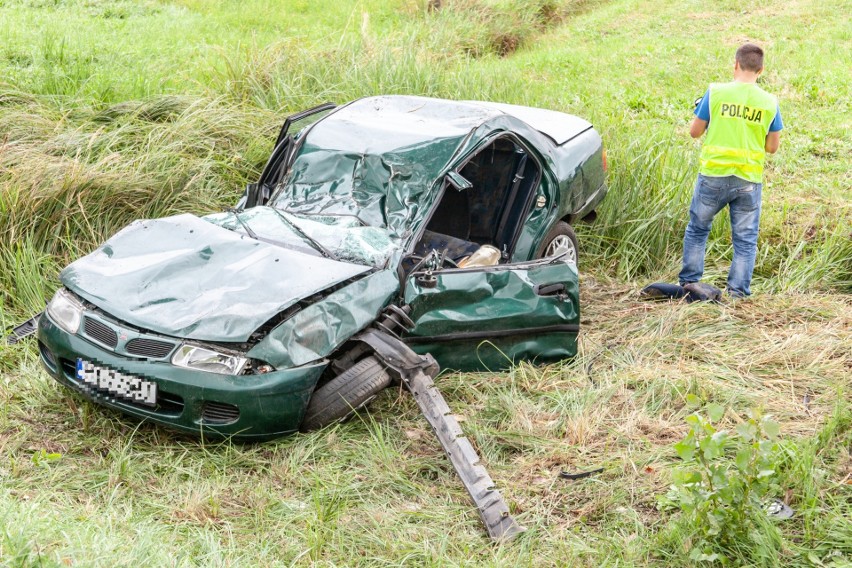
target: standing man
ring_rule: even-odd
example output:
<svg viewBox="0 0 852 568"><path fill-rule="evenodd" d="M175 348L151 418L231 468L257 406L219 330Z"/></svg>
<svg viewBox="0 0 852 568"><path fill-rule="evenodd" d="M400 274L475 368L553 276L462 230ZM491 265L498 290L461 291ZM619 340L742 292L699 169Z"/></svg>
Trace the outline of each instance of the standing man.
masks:
<svg viewBox="0 0 852 568"><path fill-rule="evenodd" d="M703 274L706 243L714 216L727 205L729 209L734 254L727 280L727 293L733 297L750 296L750 285L755 261L761 203L762 177L766 153L776 153L780 143L780 132L783 126L777 99L757 86L756 82L763 70L764 52L756 45L747 42L737 50L734 68L734 82L712 84L696 108L690 131L692 138L698 138L707 131L700 157L700 170L689 211L690 219L684 235L683 265L679 277L681 285L699 281Z"/></svg>

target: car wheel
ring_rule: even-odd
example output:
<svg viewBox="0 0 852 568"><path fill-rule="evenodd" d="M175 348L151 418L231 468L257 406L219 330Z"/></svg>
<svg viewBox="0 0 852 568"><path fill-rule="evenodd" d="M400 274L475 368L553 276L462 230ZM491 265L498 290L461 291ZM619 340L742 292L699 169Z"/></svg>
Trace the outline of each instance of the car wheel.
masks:
<svg viewBox="0 0 852 568"><path fill-rule="evenodd" d="M564 254L565 259L577 264L579 248L576 236L572 227L567 223L563 221L558 221L543 239L543 243L536 256L538 258L546 258Z"/></svg>
<svg viewBox="0 0 852 568"><path fill-rule="evenodd" d="M391 385L391 377L379 361L375 357L371 356L360 361L313 392L300 428L304 432L320 429L330 424L343 421L369 402L382 390Z"/></svg>

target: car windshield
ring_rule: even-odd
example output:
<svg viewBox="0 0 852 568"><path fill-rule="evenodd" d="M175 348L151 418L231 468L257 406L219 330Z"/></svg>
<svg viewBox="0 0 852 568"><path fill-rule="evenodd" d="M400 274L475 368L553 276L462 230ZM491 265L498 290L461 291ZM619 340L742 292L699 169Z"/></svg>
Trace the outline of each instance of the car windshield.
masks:
<svg viewBox="0 0 852 568"><path fill-rule="evenodd" d="M414 97L375 97L358 101L333 112L300 137L286 176L276 188L269 204L281 210L307 216L356 216L367 226L387 228L392 235L401 237L426 215L434 193L454 156L471 131L494 113L474 106Z"/></svg>
<svg viewBox="0 0 852 568"><path fill-rule="evenodd" d="M230 230L242 233L254 238L303 252L332 258L340 261L375 267L384 267L393 252L399 248L399 241L391 237L387 229L365 226L357 217L344 215L311 215L297 214L268 207L255 207L241 212L232 211L205 216L205 220Z"/></svg>

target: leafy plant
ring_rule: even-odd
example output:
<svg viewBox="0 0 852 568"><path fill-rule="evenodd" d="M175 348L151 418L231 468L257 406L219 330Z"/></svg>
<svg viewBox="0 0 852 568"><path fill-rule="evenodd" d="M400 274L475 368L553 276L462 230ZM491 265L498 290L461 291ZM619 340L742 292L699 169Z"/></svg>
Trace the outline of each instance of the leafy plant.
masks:
<svg viewBox="0 0 852 568"><path fill-rule="evenodd" d="M53 463L61 460L63 454L48 451L43 448L32 454L32 462L36 467L43 468L48 468Z"/></svg>
<svg viewBox="0 0 852 568"><path fill-rule="evenodd" d="M749 412L747 420L737 425L734 434L713 426L724 416L724 407L710 403L706 408L706 417L696 411L685 419L691 428L685 438L674 446L686 467L676 472L673 484L664 501L679 507L683 514L683 520L692 535L689 545L691 560L727 563L732 557L754 556L757 550L776 550L779 539L778 532L766 516L767 499L777 488L773 482L781 456L778 442L779 424L756 410ZM697 397L690 395L692 405L697 402Z"/></svg>

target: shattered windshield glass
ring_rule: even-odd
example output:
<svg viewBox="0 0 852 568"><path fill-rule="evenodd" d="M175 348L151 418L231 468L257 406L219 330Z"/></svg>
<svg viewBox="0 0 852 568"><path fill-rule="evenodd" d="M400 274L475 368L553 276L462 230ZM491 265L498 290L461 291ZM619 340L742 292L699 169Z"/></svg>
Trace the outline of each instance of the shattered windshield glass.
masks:
<svg viewBox="0 0 852 568"><path fill-rule="evenodd" d="M404 233L409 221L423 214L424 195L428 192L457 147L458 141L453 140L443 144L435 141L380 155L354 155L342 151L306 148L294 161L289 177L280 188L273 205L279 209L300 214L321 215L353 215L372 227L387 227L396 234Z"/></svg>
<svg viewBox="0 0 852 568"><path fill-rule="evenodd" d="M306 216L260 206L240 212L231 211L205 216L205 220L224 228L289 248L321 256L329 256L322 252L327 251L336 260L375 267L384 267L391 255L399 246L398 240L391 237L387 230L379 227L364 226L357 218L350 216L320 215ZM254 235L250 235L247 226Z"/></svg>
<svg viewBox="0 0 852 568"><path fill-rule="evenodd" d="M306 216L357 216L366 226L386 228L393 237L401 237L425 215L432 196L455 154L470 132L494 113L473 105L413 97L374 97L355 102L331 114L307 132L300 142L286 178L276 189L270 204L280 210Z"/></svg>

